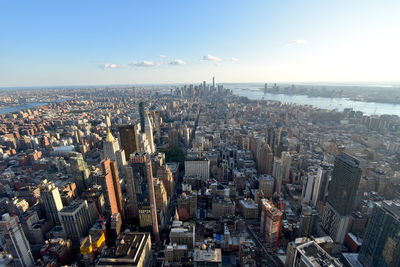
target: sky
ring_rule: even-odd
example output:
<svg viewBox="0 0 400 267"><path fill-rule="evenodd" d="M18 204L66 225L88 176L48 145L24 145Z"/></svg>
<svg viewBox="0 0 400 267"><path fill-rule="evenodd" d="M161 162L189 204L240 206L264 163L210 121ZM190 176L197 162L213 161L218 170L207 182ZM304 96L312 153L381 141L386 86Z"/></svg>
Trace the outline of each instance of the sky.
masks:
<svg viewBox="0 0 400 267"><path fill-rule="evenodd" d="M215 76L218 82L400 82L400 1L346 0L329 1L317 0L283 0L247 0L155 1L93 0L44 1L40 0L2 0L0 4L0 87L26 86L87 85L178 83L197 83Z"/></svg>

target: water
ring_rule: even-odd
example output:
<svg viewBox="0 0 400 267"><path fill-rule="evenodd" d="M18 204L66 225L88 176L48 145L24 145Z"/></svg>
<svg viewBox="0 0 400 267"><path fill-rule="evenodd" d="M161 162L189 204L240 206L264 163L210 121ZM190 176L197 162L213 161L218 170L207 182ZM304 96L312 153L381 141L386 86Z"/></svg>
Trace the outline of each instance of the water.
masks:
<svg viewBox="0 0 400 267"><path fill-rule="evenodd" d="M342 111L346 108L351 108L355 111L360 111L367 115L380 115L387 114L400 116L400 105L383 103L365 102L348 100L350 99L340 98L314 97L309 97L305 95L297 95L275 94L268 93L264 95L263 90L259 90L264 86L256 85L252 85L239 84L225 86L232 90L235 95L244 96L254 100L260 100L264 97L265 100L273 100L285 103L293 103L303 105L311 105L317 108Z"/></svg>
<svg viewBox="0 0 400 267"><path fill-rule="evenodd" d="M5 114L10 113L17 112L21 110L35 108L35 107L47 105L49 103L41 102L30 102L32 103L27 103L22 105L5 107L1 108L0 109L0 114Z"/></svg>

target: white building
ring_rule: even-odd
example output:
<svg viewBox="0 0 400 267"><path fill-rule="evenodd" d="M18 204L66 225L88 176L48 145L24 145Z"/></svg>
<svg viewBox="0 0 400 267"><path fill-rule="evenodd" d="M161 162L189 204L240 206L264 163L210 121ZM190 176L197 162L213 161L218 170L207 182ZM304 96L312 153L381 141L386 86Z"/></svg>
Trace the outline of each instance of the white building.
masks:
<svg viewBox="0 0 400 267"><path fill-rule="evenodd" d="M209 179L210 177L210 161L206 158L203 158L199 159L191 159L185 160L185 175L188 176L194 176L198 175L205 181Z"/></svg>
<svg viewBox="0 0 400 267"><path fill-rule="evenodd" d="M6 248L11 254L13 258L13 266L20 267L27 267L34 266L34 261L29 243L25 235L19 222L18 217L14 216L12 217L7 213L3 214L0 222L0 235L5 244Z"/></svg>
<svg viewBox="0 0 400 267"><path fill-rule="evenodd" d="M47 182L47 180L44 184L42 189L40 193L41 195L41 199L44 205L48 215L49 215L54 224L58 224L60 223L58 215L58 212L63 209L63 205L59 191L59 189L53 184L55 183Z"/></svg>

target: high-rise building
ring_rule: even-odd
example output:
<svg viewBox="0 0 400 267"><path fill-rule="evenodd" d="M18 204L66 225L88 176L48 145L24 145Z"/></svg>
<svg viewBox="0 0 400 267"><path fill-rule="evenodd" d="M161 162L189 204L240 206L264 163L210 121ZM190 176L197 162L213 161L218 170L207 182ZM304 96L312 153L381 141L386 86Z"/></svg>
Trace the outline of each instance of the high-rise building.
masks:
<svg viewBox="0 0 400 267"><path fill-rule="evenodd" d="M282 166L283 168L282 175L282 180L284 183L288 183L289 182L290 170L291 170L292 158L291 154L287 151L285 151L281 153Z"/></svg>
<svg viewBox="0 0 400 267"><path fill-rule="evenodd" d="M125 153L125 158L128 162L130 155L138 150L138 138L136 134L136 126L134 125L120 125L119 128L119 135L121 147L122 149Z"/></svg>
<svg viewBox="0 0 400 267"><path fill-rule="evenodd" d="M55 186L54 183L48 182L46 181L43 185L43 186L40 193L41 197L41 201L42 201L45 207L47 215L48 215L55 225L60 223L58 215L58 213L63 207L62 199L61 198L58 187Z"/></svg>
<svg viewBox="0 0 400 267"><path fill-rule="evenodd" d="M274 178L270 175L262 175L258 177L259 186L259 190L261 194L262 194L264 198L271 198L273 194L274 184Z"/></svg>
<svg viewBox="0 0 400 267"><path fill-rule="evenodd" d="M381 203L377 203L369 220L363 241L359 256L359 259L365 267L380 266L400 266L400 259L399 255L400 249L400 241L399 237L400 229L400 203L399 199L394 201L384 201Z"/></svg>
<svg viewBox="0 0 400 267"><path fill-rule="evenodd" d="M167 192L164 185L163 181L157 178L153 179L155 195L157 212L158 216L158 221L160 225L160 227L163 227L166 220L167 211L168 205L168 199Z"/></svg>
<svg viewBox="0 0 400 267"><path fill-rule="evenodd" d="M329 187L329 192L326 205L324 209L322 220L322 226L327 233L332 237L335 242L339 243L343 243L350 221L350 217L360 180L361 174L360 162L353 157L347 154L341 154L336 157L331 181Z"/></svg>
<svg viewBox="0 0 400 267"><path fill-rule="evenodd" d="M319 169L318 170L315 182L311 199L311 204L315 207L319 201L325 201L327 196L328 190L329 180L331 176L332 170L331 166L325 165L321 165Z"/></svg>
<svg viewBox="0 0 400 267"><path fill-rule="evenodd" d="M131 155L131 156L127 170L127 188L130 200L129 199L132 210L138 214L140 225L143 228L151 228L155 239L157 243L159 239L159 233L157 217L157 212L154 187L153 181L152 166L151 160L149 154L141 152L138 152Z"/></svg>
<svg viewBox="0 0 400 267"><path fill-rule="evenodd" d="M116 213L120 213L123 218L124 214L122 203L122 194L119 176L118 173L118 168L116 162L109 159L101 161L101 165L103 170L104 179L102 179L103 183L102 182L103 191L105 192L106 208L107 212L109 216Z"/></svg>
<svg viewBox="0 0 400 267"><path fill-rule="evenodd" d="M280 221L282 216L282 212L278 209L270 202L266 199L262 199L261 202L261 210L260 227L260 231L261 233L264 237L265 241L271 245L273 245L276 241L279 235L280 227Z"/></svg>
<svg viewBox="0 0 400 267"><path fill-rule="evenodd" d="M125 153L124 151L120 149L120 145L119 144L118 139L114 138L110 130L108 130L106 138L104 142L103 143L103 159L110 159L118 163L119 171L121 171L126 164L126 160Z"/></svg>
<svg viewBox="0 0 400 267"><path fill-rule="evenodd" d="M345 216L350 214L352 210L353 204L355 199L362 173L359 160L358 160L351 156L343 153L339 155L335 158L335 162L333 171L332 175L332 179L329 186L329 192L327 200L330 205L341 215Z"/></svg>
<svg viewBox="0 0 400 267"><path fill-rule="evenodd" d="M274 158L273 167L273 171L272 176L274 177L275 181L275 187L274 191L278 193L278 189L281 188L282 184L283 170L283 164L281 159L277 157Z"/></svg>
<svg viewBox="0 0 400 267"><path fill-rule="evenodd" d="M140 102L139 105L140 128L139 139L139 151L144 152L151 154L155 153L156 149L155 148L153 133L154 130L147 110L145 110L144 102Z"/></svg>
<svg viewBox="0 0 400 267"><path fill-rule="evenodd" d="M92 225L92 223L89 212L87 200L77 200L70 205L63 208L59 213L59 219L62 226L63 230L67 237L67 238L71 239L72 243L76 247L80 245L80 239L88 235L88 231Z"/></svg>
<svg viewBox="0 0 400 267"><path fill-rule="evenodd" d="M267 174L271 175L273 170L273 160L274 158L273 153L269 145L263 142L263 144L260 150L259 160L258 158L257 160L257 164L258 170L260 174Z"/></svg>
<svg viewBox="0 0 400 267"><path fill-rule="evenodd" d="M13 258L13 266L20 267L29 267L34 266L34 261L29 243L24 233L20 224L17 216L11 216L7 213L2 215L0 223L0 231L1 239L4 241L6 248Z"/></svg>

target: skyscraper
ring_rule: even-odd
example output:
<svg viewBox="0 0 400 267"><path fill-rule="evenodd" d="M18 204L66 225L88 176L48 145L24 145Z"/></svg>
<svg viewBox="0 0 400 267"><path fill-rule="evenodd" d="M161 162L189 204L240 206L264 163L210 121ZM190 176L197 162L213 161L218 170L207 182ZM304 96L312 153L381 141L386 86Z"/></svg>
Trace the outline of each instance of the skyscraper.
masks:
<svg viewBox="0 0 400 267"><path fill-rule="evenodd" d="M114 161L116 161L116 152L120 149L119 145L118 140L114 138L110 130L108 129L107 135L105 140L103 143L103 158L106 159L110 159Z"/></svg>
<svg viewBox="0 0 400 267"><path fill-rule="evenodd" d="M0 234L5 243L7 249L13 257L13 262L14 266L19 267L27 267L34 266L34 261L29 243L24 233L20 224L17 216L11 216L7 213L3 214L0 223Z"/></svg>
<svg viewBox="0 0 400 267"><path fill-rule="evenodd" d="M105 193L106 205L106 209L110 216L116 213L120 213L123 219L124 214L122 204L122 195L120 182L117 165L115 161L111 161L110 159L106 159L101 162L104 177L102 186Z"/></svg>
<svg viewBox="0 0 400 267"><path fill-rule="evenodd" d="M133 210L137 209L140 225L143 228L151 228L156 242L159 240L159 233L157 217L157 213L153 180L152 167L151 160L149 154L141 152L138 152L131 155L127 171L127 188L130 200L134 203L130 203Z"/></svg>
<svg viewBox="0 0 400 267"><path fill-rule="evenodd" d="M322 226L326 232L330 235L335 242L339 243L343 243L348 227L350 220L350 216L361 176L360 162L353 157L347 154L341 154L336 157L331 181L329 187L329 194L327 199L327 203L324 209L322 220Z"/></svg>
<svg viewBox="0 0 400 267"><path fill-rule="evenodd" d="M137 144L136 127L135 125L122 125L120 126L119 127L119 134L121 146L123 150L125 153L125 158L128 162L131 154L135 152L138 148Z"/></svg>
<svg viewBox="0 0 400 267"><path fill-rule="evenodd" d="M47 182L47 180L44 184L40 193L41 197L41 199L45 207L47 213L50 218L53 222L54 224L58 224L60 223L58 215L58 213L63 207L63 205L59 190L54 184L55 183Z"/></svg>
<svg viewBox="0 0 400 267"><path fill-rule="evenodd" d="M72 242L74 246L80 246L80 238L87 236L89 230L92 225L88 208L88 204L86 200L79 200L74 202L70 205L63 208L59 213L59 219L63 229L66 235Z"/></svg>
<svg viewBox="0 0 400 267"><path fill-rule="evenodd" d="M332 176L332 180L329 186L329 192L327 200L330 205L341 215L345 216L350 214L352 210L352 206L356 196L357 191L361 177L361 173L360 162L353 157L347 154L341 154L336 157L333 171Z"/></svg>
<svg viewBox="0 0 400 267"><path fill-rule="evenodd" d="M153 133L153 127L149 116L146 110L143 102L140 102L139 105L140 126L139 147L138 151L146 152L150 154L156 153L155 152L155 147Z"/></svg>
<svg viewBox="0 0 400 267"><path fill-rule="evenodd" d="M384 201L381 203L377 203L369 220L368 224L359 256L359 260L367 267L378 266L400 266L400 259L399 255L400 247L400 241L399 237L400 229L400 200L395 201Z"/></svg>
<svg viewBox="0 0 400 267"><path fill-rule="evenodd" d="M276 241L279 235L280 227L280 221L282 216L282 212L278 209L270 202L266 199L262 199L261 201L260 232L264 237L265 241L271 245L273 245Z"/></svg>

